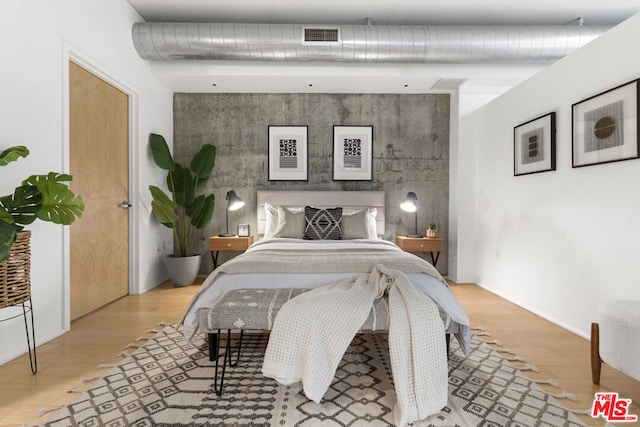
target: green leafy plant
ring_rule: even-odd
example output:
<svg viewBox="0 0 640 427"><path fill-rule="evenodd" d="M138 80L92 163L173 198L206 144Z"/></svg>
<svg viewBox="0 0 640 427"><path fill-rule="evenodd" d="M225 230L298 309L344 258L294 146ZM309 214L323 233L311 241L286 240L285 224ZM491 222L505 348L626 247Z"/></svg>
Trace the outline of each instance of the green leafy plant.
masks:
<svg viewBox="0 0 640 427"><path fill-rule="evenodd" d="M33 175L22 181L21 185L15 188L13 193L0 198L0 262L10 257L10 251L18 233L26 226L38 219L64 225L69 225L82 216L84 209L84 203L81 196L76 196L68 187L66 183L72 181L72 176L49 171L48 175ZM29 156L29 150L23 146L13 146L0 153L0 166L4 166L21 158Z"/></svg>
<svg viewBox="0 0 640 427"><path fill-rule="evenodd" d="M197 195L205 186L214 167L216 154L216 147L210 144L204 145L191 161L189 169L174 161L164 137L157 134L150 134L149 143L154 161L159 168L167 171L167 185L170 195L158 187L152 185L148 186L152 196L152 212L155 218L163 225L173 230L174 244L174 257L185 257L190 256L193 236L193 227L200 229L204 228L211 220L215 203L215 194L203 194Z"/></svg>
<svg viewBox="0 0 640 427"><path fill-rule="evenodd" d="M432 223L429 225L429 229L434 230L436 230L436 225L435 223Z"/></svg>

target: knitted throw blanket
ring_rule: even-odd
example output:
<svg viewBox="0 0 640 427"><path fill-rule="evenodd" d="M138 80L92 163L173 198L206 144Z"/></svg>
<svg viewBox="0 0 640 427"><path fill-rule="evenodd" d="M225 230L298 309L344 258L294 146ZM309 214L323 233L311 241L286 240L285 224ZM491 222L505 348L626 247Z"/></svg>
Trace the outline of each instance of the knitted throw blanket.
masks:
<svg viewBox="0 0 640 427"><path fill-rule="evenodd" d="M448 374L446 353L445 332L449 318L430 298L416 289L401 271L387 269L382 266L375 266L371 273L338 282L303 293L284 304L275 319L266 352L262 371L265 376L272 378L283 384L291 384L302 380L305 395L318 404L334 378L338 365L351 341L367 317L374 300L388 291L390 316L389 339L389 348L397 401L394 411L395 424L401 426L427 417L440 411L447 404Z"/></svg>

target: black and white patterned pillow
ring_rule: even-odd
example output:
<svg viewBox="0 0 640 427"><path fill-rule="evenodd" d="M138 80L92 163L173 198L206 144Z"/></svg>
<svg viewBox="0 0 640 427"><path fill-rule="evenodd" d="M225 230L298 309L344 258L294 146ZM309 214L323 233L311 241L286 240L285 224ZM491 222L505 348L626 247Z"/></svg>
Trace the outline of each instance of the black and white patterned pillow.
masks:
<svg viewBox="0 0 640 427"><path fill-rule="evenodd" d="M304 239L311 240L341 240L341 230L342 208L322 209L305 206L305 232Z"/></svg>

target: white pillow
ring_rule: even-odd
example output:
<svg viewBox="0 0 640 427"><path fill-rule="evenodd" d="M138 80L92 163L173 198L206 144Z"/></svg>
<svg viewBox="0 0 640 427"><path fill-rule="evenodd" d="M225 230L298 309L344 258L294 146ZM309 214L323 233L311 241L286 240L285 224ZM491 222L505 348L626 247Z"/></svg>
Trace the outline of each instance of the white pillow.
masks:
<svg viewBox="0 0 640 427"><path fill-rule="evenodd" d="M368 208L367 210L369 214L368 220L369 228L369 239L373 239L374 240L378 239L377 226L376 220L377 214L377 209L375 208Z"/></svg>
<svg viewBox="0 0 640 427"><path fill-rule="evenodd" d="M278 208L271 205L267 203L264 204L265 212L265 231L263 237L265 239L272 238L277 229L278 225Z"/></svg>
<svg viewBox="0 0 640 427"><path fill-rule="evenodd" d="M370 239L377 240L377 234L376 219L377 212L377 208L368 208L364 209L345 209L343 212L341 227L342 225L342 239Z"/></svg>
<svg viewBox="0 0 640 427"><path fill-rule="evenodd" d="M272 236L276 238L304 238L305 232L305 211L300 211L296 212L296 209L292 210L279 206L278 209L278 226L276 231Z"/></svg>

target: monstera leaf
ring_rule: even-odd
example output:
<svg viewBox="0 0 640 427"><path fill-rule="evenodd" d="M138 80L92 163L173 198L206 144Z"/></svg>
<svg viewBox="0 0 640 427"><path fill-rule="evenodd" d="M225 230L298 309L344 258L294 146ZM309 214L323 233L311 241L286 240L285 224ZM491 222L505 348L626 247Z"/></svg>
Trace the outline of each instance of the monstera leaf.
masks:
<svg viewBox="0 0 640 427"><path fill-rule="evenodd" d="M0 206L4 212L10 216L14 224L26 225L30 224L36 220L38 212L42 207L43 196L36 186L24 184L15 189L13 194L2 197L0 197Z"/></svg>
<svg viewBox="0 0 640 427"><path fill-rule="evenodd" d="M37 219L65 225L73 223L77 218L81 217L84 210L84 203L81 196L76 196L68 187L66 183L73 179L70 175L51 172L46 175L33 175L22 182L20 186L16 187L13 193L0 198L0 262L8 258L17 233L22 230L23 226L31 224ZM23 146L14 146L0 152L0 167L29 155L29 150Z"/></svg>
<svg viewBox="0 0 640 427"><path fill-rule="evenodd" d="M22 146L15 146L7 149L0 153L0 166L4 166L11 162L18 160L21 157L27 157L30 151L26 147Z"/></svg>
<svg viewBox="0 0 640 427"><path fill-rule="evenodd" d="M76 196L64 183L72 180L72 176L68 175L51 172L47 175L34 175L23 181L23 185L30 185L35 186L42 195L42 204L40 209L36 213L38 218L45 221L49 221L57 224L68 225L72 224L77 218L81 217L84 210L84 203L81 196Z"/></svg>
<svg viewBox="0 0 640 427"><path fill-rule="evenodd" d="M10 250L16 238L17 232L15 227L8 223L0 221L0 262L9 258L10 254Z"/></svg>

